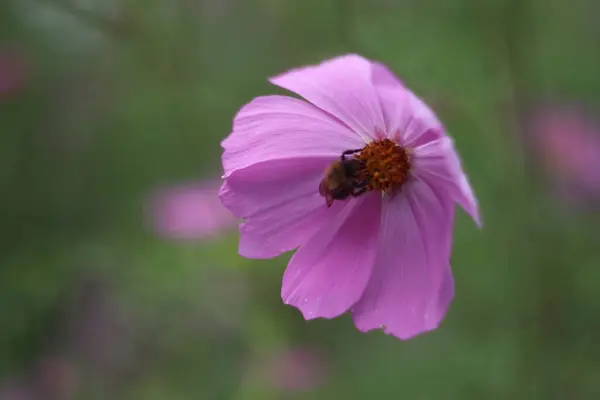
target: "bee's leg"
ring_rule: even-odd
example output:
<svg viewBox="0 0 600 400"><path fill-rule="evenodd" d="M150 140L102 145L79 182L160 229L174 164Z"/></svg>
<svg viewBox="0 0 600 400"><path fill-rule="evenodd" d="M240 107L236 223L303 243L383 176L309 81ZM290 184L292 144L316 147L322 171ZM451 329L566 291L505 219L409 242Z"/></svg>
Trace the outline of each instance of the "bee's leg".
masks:
<svg viewBox="0 0 600 400"><path fill-rule="evenodd" d="M355 181L353 187L352 194L353 196L357 196L366 192L369 188L369 181L365 179L366 180L359 181Z"/></svg>
<svg viewBox="0 0 600 400"><path fill-rule="evenodd" d="M365 187L355 188L353 189L352 196L356 197L364 193L368 190L368 188L367 186L363 186Z"/></svg>
<svg viewBox="0 0 600 400"><path fill-rule="evenodd" d="M369 183L369 181L367 180L361 180L363 181L356 182L354 186L354 188L359 189L367 188Z"/></svg>
<svg viewBox="0 0 600 400"><path fill-rule="evenodd" d="M328 194L324 197L326 197L326 204L327 208L331 207L334 201L333 196L330 194Z"/></svg>
<svg viewBox="0 0 600 400"><path fill-rule="evenodd" d="M362 149L356 149L352 150L347 150L342 153L341 158L342 161L345 161L347 155L353 154L362 151Z"/></svg>

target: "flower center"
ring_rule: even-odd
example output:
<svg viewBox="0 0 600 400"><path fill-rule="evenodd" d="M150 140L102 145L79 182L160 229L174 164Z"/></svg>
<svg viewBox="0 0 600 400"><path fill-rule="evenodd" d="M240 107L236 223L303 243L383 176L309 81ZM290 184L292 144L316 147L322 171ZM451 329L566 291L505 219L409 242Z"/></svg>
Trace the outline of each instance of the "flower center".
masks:
<svg viewBox="0 0 600 400"><path fill-rule="evenodd" d="M362 168L360 172L362 178L368 182L368 190L379 190L390 194L393 190L401 185L407 180L411 168L410 151L388 138L368 143L357 155L356 153L354 157L362 162Z"/></svg>

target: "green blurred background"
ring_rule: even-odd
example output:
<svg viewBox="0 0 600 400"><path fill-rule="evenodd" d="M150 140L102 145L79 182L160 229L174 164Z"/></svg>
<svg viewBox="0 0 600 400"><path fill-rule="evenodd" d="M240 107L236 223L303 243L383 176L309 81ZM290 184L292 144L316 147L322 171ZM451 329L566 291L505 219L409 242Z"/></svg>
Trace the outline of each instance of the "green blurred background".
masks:
<svg viewBox="0 0 600 400"><path fill-rule="evenodd" d="M536 146L529 146L526 120L531 108L548 98L576 102L596 111L600 103L600 6L596 0L88 0L2 0L0 18L0 399L144 399L595 399L600 397L600 254L597 209L572 207L551 188L560 175L542 168ZM230 226L209 238L182 240L155 233L146 204L158 188L220 177L220 141L229 133L234 112L253 97L276 92L265 78L289 68L317 62L350 51L385 63L434 108L453 136L481 205L485 226L480 232L462 211L457 219L452 260L457 296L439 330L405 342L378 332L360 334L349 317L305 322L298 312L280 302L280 281L288 256L266 262L238 257L236 227Z"/></svg>

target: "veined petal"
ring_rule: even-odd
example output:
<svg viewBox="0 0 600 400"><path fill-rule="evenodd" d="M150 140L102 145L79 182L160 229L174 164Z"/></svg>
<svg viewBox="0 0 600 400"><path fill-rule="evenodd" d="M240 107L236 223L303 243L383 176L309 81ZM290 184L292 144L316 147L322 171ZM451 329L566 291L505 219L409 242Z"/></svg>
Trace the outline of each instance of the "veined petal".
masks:
<svg viewBox="0 0 600 400"><path fill-rule="evenodd" d="M417 180L409 183L405 190L397 196L384 198L382 209L382 219L377 258L368 284L360 300L353 308L354 321L359 330L366 331L383 328L385 332L402 339L407 339L437 327L444 315L453 294L453 284L449 266L449 262L453 215L453 207L451 201L439 195L425 183Z"/></svg>
<svg viewBox="0 0 600 400"><path fill-rule="evenodd" d="M328 157L332 160L339 157L344 150L360 147L364 145L361 139L349 129L318 108L304 101L284 96L267 96L256 98L240 110L234 120L233 131L222 143L224 150L222 161L226 177L234 171L263 161L288 158Z"/></svg>
<svg viewBox="0 0 600 400"><path fill-rule="evenodd" d="M432 141L444 135L443 126L433 112L424 102L408 89L399 84L394 86L389 84L384 86L380 85L377 89L381 102L386 124L386 131L389 137L397 141L407 147L415 147Z"/></svg>
<svg viewBox="0 0 600 400"><path fill-rule="evenodd" d="M385 127L380 103L371 78L371 61L356 55L351 54L331 59L320 64L292 70L270 79L271 83L296 93L318 107L336 117L363 138L363 145L372 139L377 131L382 131Z"/></svg>
<svg viewBox="0 0 600 400"><path fill-rule="evenodd" d="M409 125L413 117L411 108L407 107L409 92L403 88L385 87L378 87L377 90L381 101L386 127L387 137L391 138L404 145L405 145L401 138L401 134Z"/></svg>
<svg viewBox="0 0 600 400"><path fill-rule="evenodd" d="M298 250L292 258L284 274L282 288L282 297L284 302L298 308L306 319L320 318L333 318L347 311L361 296L370 276L377 249L378 230L380 224L381 196L376 193L371 193L348 201L340 212L323 226L311 239Z"/></svg>
<svg viewBox="0 0 600 400"><path fill-rule="evenodd" d="M324 169L330 161L319 159L291 159L289 160L275 160L258 163L244 169L234 170L224 183L220 192L221 201L236 217L246 219L240 226L240 238L239 251L242 256L250 258L270 258L294 249L306 242L330 217L335 215L339 208L336 203L328 210L323 199L318 192L318 186Z"/></svg>
<svg viewBox="0 0 600 400"><path fill-rule="evenodd" d="M410 120L410 110L405 107L408 95L408 91L397 77L389 68L382 64L377 62L372 62L372 80L380 100L385 124L385 136L397 140L400 127L406 127Z"/></svg>
<svg viewBox="0 0 600 400"><path fill-rule="evenodd" d="M385 120L388 137L392 138L409 147L417 146L439 138L444 134L441 123L430 108L417 96L403 84L397 76L383 64L373 62L372 69L372 79L380 99Z"/></svg>
<svg viewBox="0 0 600 400"><path fill-rule="evenodd" d="M416 177L425 181L432 187L441 188L471 216L480 228L482 225L477 200L466 175L463 171L458 155L454 147L452 139L447 136L443 136L434 141L429 142L414 149L414 159L413 161L414 173Z"/></svg>

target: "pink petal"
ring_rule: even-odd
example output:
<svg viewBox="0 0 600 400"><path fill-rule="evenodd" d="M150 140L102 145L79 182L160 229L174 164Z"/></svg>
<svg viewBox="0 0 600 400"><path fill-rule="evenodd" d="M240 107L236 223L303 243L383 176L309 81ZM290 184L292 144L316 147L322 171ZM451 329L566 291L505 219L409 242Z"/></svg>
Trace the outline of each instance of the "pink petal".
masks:
<svg viewBox="0 0 600 400"><path fill-rule="evenodd" d="M320 64L289 71L281 75L271 78L269 82L298 94L323 110L336 117L357 133L365 142L374 137L376 131L385 129L382 112L378 97L371 79L371 62L357 55L350 54L331 59Z"/></svg>
<svg viewBox="0 0 600 400"><path fill-rule="evenodd" d="M350 200L339 214L326 223L311 239L298 250L292 258L284 274L282 286L282 297L284 302L298 308L306 319L320 318L333 318L347 311L360 297L368 281L376 254L380 218L381 196L375 192Z"/></svg>
<svg viewBox="0 0 600 400"><path fill-rule="evenodd" d="M453 294L453 285L451 273L449 269L449 261L453 216L453 208L450 200L441 197L422 181L412 181L401 196L384 198L382 213L382 223L377 256L370 280L361 298L352 310L356 327L362 331L380 329L401 339L407 339L419 334L436 328L443 318Z"/></svg>
<svg viewBox="0 0 600 400"><path fill-rule="evenodd" d="M441 123L430 108L401 82L394 73L381 63L372 63L372 80L379 95L384 116L387 135L407 146L414 147L439 138L444 134Z"/></svg>
<svg viewBox="0 0 600 400"><path fill-rule="evenodd" d="M343 125L316 107L304 101L284 96L266 96L257 98L242 108L234 119L233 132L221 143L225 150L222 159L226 177L234 171L263 161L287 158L310 158L317 157L335 159L345 150L363 146L361 139Z"/></svg>
<svg viewBox="0 0 600 400"><path fill-rule="evenodd" d="M457 153L454 147L452 139L448 135L432 141L414 149L414 172L415 176L427 182L430 186L442 189L468 213L480 228L482 225L477 200L474 194L467 177L463 170Z"/></svg>
<svg viewBox="0 0 600 400"><path fill-rule="evenodd" d="M400 127L401 137L400 141L410 147L415 147L429 142L443 136L444 131L443 126L431 109L418 97L408 90L406 107L411 111L411 118L407 125Z"/></svg>
<svg viewBox="0 0 600 400"><path fill-rule="evenodd" d="M386 136L399 141L401 129L405 129L409 124L412 118L411 114L412 110L406 106L408 102L408 91L402 89L386 87L378 87L377 89L380 99L384 116L386 131Z"/></svg>
<svg viewBox="0 0 600 400"><path fill-rule="evenodd" d="M188 184L162 189L155 194L151 196L148 214L151 226L158 235L175 239L189 240L194 239L203 239L211 236L215 236L236 225L237 221L225 207L220 202L218 196L219 181L213 182L203 182Z"/></svg>
<svg viewBox="0 0 600 400"><path fill-rule="evenodd" d="M404 86L400 79L386 66L384 64L377 62L372 62L371 68L372 78L372 82L376 87L378 89L383 88L398 89L402 89Z"/></svg>
<svg viewBox="0 0 600 400"><path fill-rule="evenodd" d="M443 126L428 106L408 89L400 87L378 87L378 91L384 112L386 123L386 128L389 136L408 147L415 147L429 142L443 136Z"/></svg>
<svg viewBox="0 0 600 400"><path fill-rule="evenodd" d="M443 319L447 312L454 295L454 281L450 265L447 261L445 266L442 270L442 279L437 297L437 301L433 301L429 303L429 306L426 311L426 314L430 316L430 321L438 321L427 329L435 329Z"/></svg>
<svg viewBox="0 0 600 400"><path fill-rule="evenodd" d="M246 220L240 227L241 232L239 251L242 256L250 258L270 258L296 248L307 241L327 220L328 216L334 215L339 207L326 208L324 198L319 195L318 188L324 170L330 160L308 159L291 159L289 160L276 160L255 164L250 167L233 171L222 186L220 194L222 203L238 217Z"/></svg>

